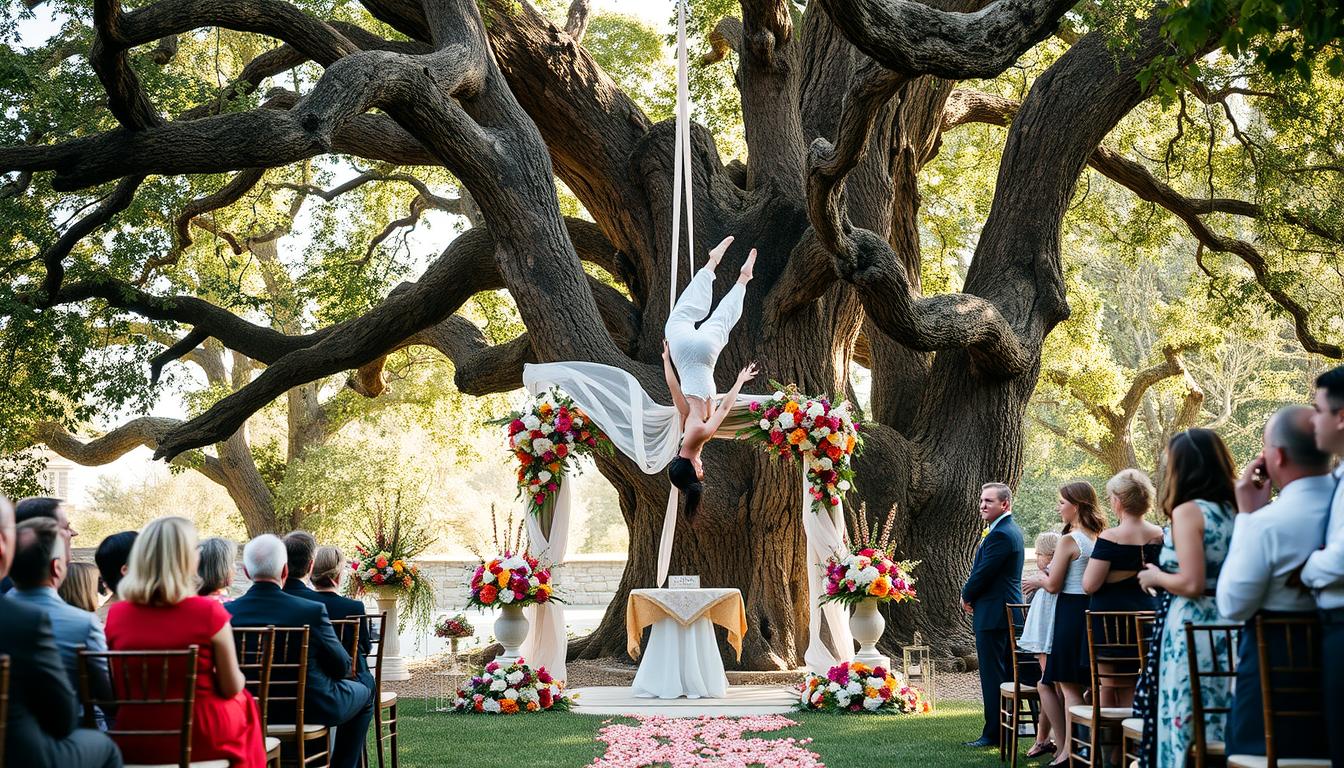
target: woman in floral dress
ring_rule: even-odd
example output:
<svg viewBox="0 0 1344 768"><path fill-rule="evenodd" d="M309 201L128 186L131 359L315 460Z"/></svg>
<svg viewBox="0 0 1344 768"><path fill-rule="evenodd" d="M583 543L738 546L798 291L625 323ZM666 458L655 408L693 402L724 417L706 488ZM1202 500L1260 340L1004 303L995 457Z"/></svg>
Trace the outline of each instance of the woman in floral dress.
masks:
<svg viewBox="0 0 1344 768"><path fill-rule="evenodd" d="M1167 448L1168 475L1162 507L1170 519L1158 565L1149 564L1138 576L1142 588L1159 592L1161 600L1145 672L1135 699L1135 715L1144 718L1144 728L1139 761L1142 768L1179 768L1185 765L1187 751L1193 741L1192 704L1185 622L1212 623L1220 621L1214 597L1218 574L1229 548L1235 512L1234 486L1236 471L1228 449L1214 431L1192 428L1173 437ZM1229 706L1232 694L1227 678L1202 681L1204 702L1207 707ZM1206 738L1222 741L1225 715L1208 716ZM1226 654L1225 640L1213 648L1202 646L1196 650L1201 667L1210 667L1214 653Z"/></svg>

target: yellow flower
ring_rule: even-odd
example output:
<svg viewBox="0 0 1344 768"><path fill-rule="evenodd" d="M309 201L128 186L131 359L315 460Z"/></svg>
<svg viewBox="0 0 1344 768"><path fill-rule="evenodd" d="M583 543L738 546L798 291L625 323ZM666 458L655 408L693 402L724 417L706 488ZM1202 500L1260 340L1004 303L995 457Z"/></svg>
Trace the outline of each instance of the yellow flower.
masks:
<svg viewBox="0 0 1344 768"><path fill-rule="evenodd" d="M399 573L404 570L404 564L402 560L398 559L398 560L393 561L392 566L394 570Z"/></svg>
<svg viewBox="0 0 1344 768"><path fill-rule="evenodd" d="M869 698L874 698L878 696L878 692L877 689L870 687L865 687L864 692L865 696Z"/></svg>
<svg viewBox="0 0 1344 768"><path fill-rule="evenodd" d="M987 537L990 531L990 526L985 526L981 533L981 538L982 540Z"/></svg>
<svg viewBox="0 0 1344 768"><path fill-rule="evenodd" d="M784 408L785 412L794 413L799 410L799 406L797 402L793 401L788 401Z"/></svg>
<svg viewBox="0 0 1344 768"><path fill-rule="evenodd" d="M505 570L499 574L497 581L500 588L502 588L508 584L511 575L511 571Z"/></svg>
<svg viewBox="0 0 1344 768"><path fill-rule="evenodd" d="M864 664L859 662L855 662L850 664L850 670L858 674L865 674L871 671L871 668Z"/></svg>

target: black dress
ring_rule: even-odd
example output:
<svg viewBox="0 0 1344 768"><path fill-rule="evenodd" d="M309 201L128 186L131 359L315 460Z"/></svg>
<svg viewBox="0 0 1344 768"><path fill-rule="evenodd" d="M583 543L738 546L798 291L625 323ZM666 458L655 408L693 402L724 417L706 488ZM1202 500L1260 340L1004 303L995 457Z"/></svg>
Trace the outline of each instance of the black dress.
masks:
<svg viewBox="0 0 1344 768"><path fill-rule="evenodd" d="M1155 611L1158 607L1159 600L1142 589L1136 575L1114 582L1107 582L1090 596L1089 610L1094 611L1118 612ZM1139 545L1121 544L1098 537L1092 553L1092 559L1108 561L1112 572L1141 571L1146 563L1156 563L1162 547L1161 543ZM1094 618L1094 634L1102 629L1100 621ZM1098 657L1108 656L1103 648Z"/></svg>
<svg viewBox="0 0 1344 768"><path fill-rule="evenodd" d="M1082 576L1093 548L1093 540L1080 530L1069 534L1079 546L1080 556L1069 564L1064 586L1057 599L1051 649L1041 681L1047 684L1059 683L1086 684L1090 681L1090 671L1087 642L1086 615L1090 598L1082 591Z"/></svg>

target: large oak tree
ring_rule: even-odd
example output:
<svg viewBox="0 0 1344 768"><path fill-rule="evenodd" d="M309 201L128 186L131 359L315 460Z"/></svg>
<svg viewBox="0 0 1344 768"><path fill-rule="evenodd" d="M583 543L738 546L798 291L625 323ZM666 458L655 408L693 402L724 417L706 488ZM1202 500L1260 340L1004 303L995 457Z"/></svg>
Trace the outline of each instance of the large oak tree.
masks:
<svg viewBox="0 0 1344 768"><path fill-rule="evenodd" d="M349 371L353 390L376 398L388 354L413 344L435 347L453 360L458 388L477 395L517 388L527 361L588 360L626 368L655 396L666 397L657 361L668 304L674 130L670 122L653 123L582 46L589 2L576 0L562 29L522 0L363 0L376 25L320 17L282 0L157 0L128 11L116 0L94 0L94 38L88 53L118 127L46 143L36 130L25 145L0 148L0 171L14 174L5 196L21 197L39 173L59 192L106 185L107 192L27 261L16 287L25 313L73 306L104 307L185 329L156 362L190 355L207 340L266 366L261 373L196 417L154 437L161 458L229 440L263 406L315 380ZM1174 71L1213 48L1222 20L1178 46L1162 34L1162 14L1145 12L1122 46L1100 28L1078 36L1018 102L956 86L960 80L994 78L1060 25L1068 0L813 1L801 12L789 0L741 0L741 17L715 26L714 45L735 52L747 156L725 165L708 130L693 128L690 161L695 184L696 254L730 233L738 238L722 270L734 270L752 245L762 254L741 321L721 362L721 384L751 359L769 376L813 392L848 392L851 361L872 372L872 405L852 508L875 518L897 510L896 542L903 556L920 561L920 604L893 610L892 640L918 630L961 653L968 628L957 598L981 526L972 509L981 482L1021 477L1023 417L1036 385L1045 338L1068 314L1059 228L1086 165L1175 213L1213 250L1239 257L1294 320L1298 338L1310 351L1339 356L1251 244L1212 232L1201 217L1214 212L1258 218L1266 212L1236 200L1188 198L1101 142L1119 121L1154 92L1153 62ZM152 284L69 264L73 249L134 203L147 179L233 172L229 184L173 213L180 223L238 201L270 169L332 153L400 167L448 169L469 193L478 225L452 240L422 274L359 316L304 333L258 323L194 295L156 293ZM748 668L794 667L800 660L808 610L796 469L774 464L745 445L711 445L705 512L681 528L672 568L744 590L751 625L741 662ZM991 203L959 292L928 295L922 290L918 172L938 154L943 133L974 121L1008 127ZM132 53L204 27L252 32L280 42L248 63L231 89L170 119L151 97ZM632 542L621 593L596 631L572 650L588 657L623 652L625 590L651 584L667 481L618 458L599 464L618 491ZM513 297L527 332L497 345L457 312L472 296L503 288ZM256 108L231 112L230 101L302 61L322 66L321 76L298 91L272 90ZM562 216L555 179L575 193L592 221ZM584 262L606 271L622 289L589 277ZM172 270L166 257L144 268Z"/></svg>

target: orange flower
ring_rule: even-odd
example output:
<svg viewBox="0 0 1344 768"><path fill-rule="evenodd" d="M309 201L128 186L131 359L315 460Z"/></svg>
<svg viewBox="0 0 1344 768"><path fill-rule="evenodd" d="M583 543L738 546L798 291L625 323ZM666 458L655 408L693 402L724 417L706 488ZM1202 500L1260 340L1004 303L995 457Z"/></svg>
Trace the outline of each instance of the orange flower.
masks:
<svg viewBox="0 0 1344 768"><path fill-rule="evenodd" d="M797 412L799 410L799 406L797 402L793 401L790 401L785 404L784 409L786 412L793 413Z"/></svg>
<svg viewBox="0 0 1344 768"><path fill-rule="evenodd" d="M846 453L852 452L855 446L856 441L854 436L852 435L848 435L845 449Z"/></svg>
<svg viewBox="0 0 1344 768"><path fill-rule="evenodd" d="M526 707L527 711L534 712L538 710L538 706L537 702L533 701L528 701Z"/></svg>
<svg viewBox="0 0 1344 768"><path fill-rule="evenodd" d="M826 440L833 445L840 445L844 439L843 433L833 432L831 434L827 435Z"/></svg>
<svg viewBox="0 0 1344 768"><path fill-rule="evenodd" d="M858 674L865 674L871 671L871 668L864 664L859 662L854 662L850 664L850 670Z"/></svg>
<svg viewBox="0 0 1344 768"><path fill-rule="evenodd" d="M507 714L514 714L518 713L519 709L517 702L512 699L503 699L500 703L502 713Z"/></svg>
<svg viewBox="0 0 1344 768"><path fill-rule="evenodd" d="M553 410L550 404L544 402L538 409L540 413L544 416L548 416Z"/></svg>
<svg viewBox="0 0 1344 768"><path fill-rule="evenodd" d="M508 570L502 570L497 579L498 584L500 588L505 587L508 583L512 574L512 572Z"/></svg>
<svg viewBox="0 0 1344 768"><path fill-rule="evenodd" d="M797 428L789 434L789 442L794 445L800 444L807 436L807 432L801 428Z"/></svg>
<svg viewBox="0 0 1344 768"><path fill-rule="evenodd" d="M890 593L891 589L891 585L889 579L885 576L879 576L869 585L868 594L877 597L883 597Z"/></svg>

